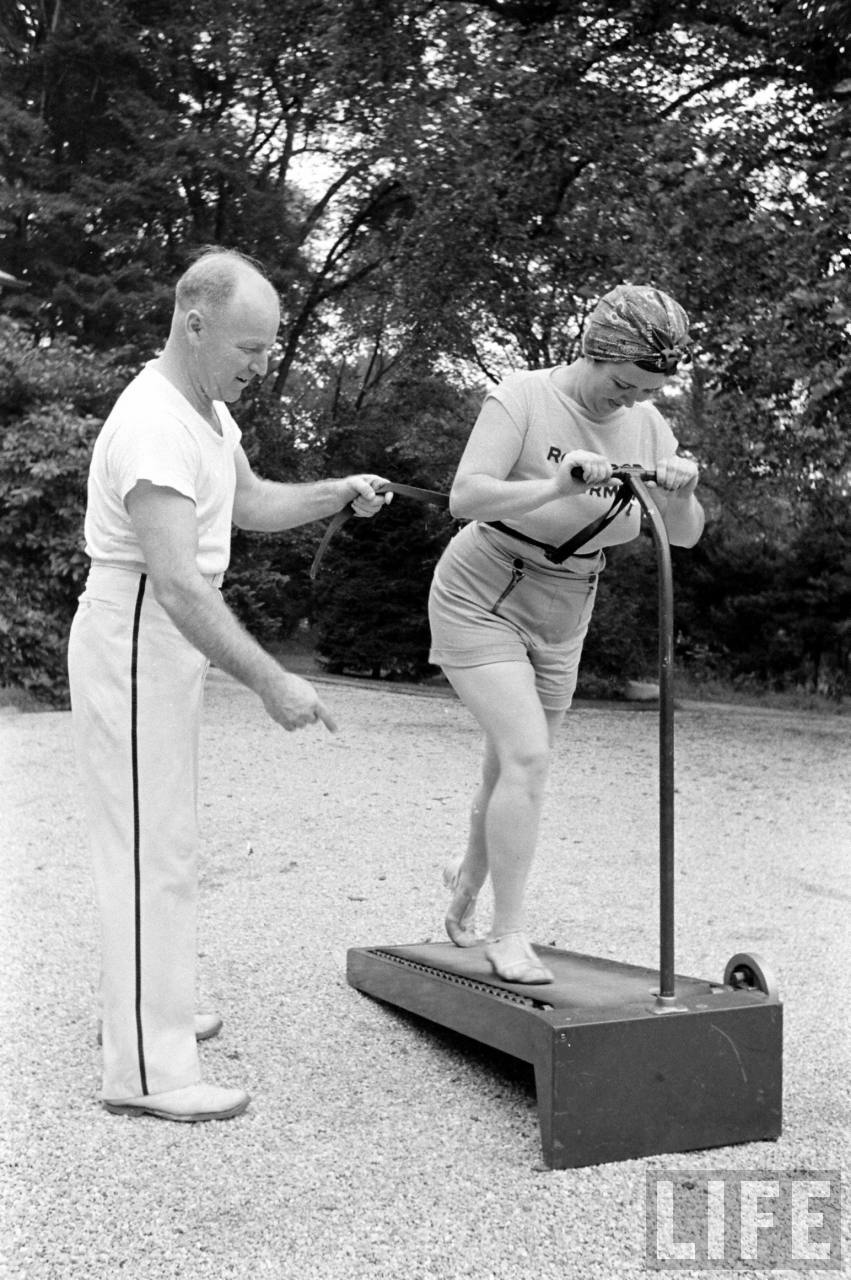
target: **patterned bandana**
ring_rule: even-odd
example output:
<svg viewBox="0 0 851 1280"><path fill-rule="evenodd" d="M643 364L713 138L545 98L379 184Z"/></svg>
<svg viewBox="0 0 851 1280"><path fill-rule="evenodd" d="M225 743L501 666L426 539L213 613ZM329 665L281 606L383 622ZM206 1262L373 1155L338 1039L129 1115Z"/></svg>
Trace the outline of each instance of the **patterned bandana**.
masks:
<svg viewBox="0 0 851 1280"><path fill-rule="evenodd" d="M678 361L687 357L690 345L688 333L689 318L681 306L664 292L649 286L620 285L599 300L590 317L583 337L582 354L595 359L633 363L646 371L671 374L676 372Z"/></svg>

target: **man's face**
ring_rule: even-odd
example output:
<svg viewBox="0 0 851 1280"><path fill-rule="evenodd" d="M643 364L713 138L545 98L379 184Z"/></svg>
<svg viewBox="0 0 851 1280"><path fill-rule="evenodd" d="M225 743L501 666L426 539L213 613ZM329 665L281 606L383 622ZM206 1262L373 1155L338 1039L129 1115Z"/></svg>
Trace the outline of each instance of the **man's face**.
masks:
<svg viewBox="0 0 851 1280"><path fill-rule="evenodd" d="M669 380L664 374L642 370L632 362L596 361L587 360L583 388L583 398L588 409L597 417L607 417L624 407L632 407L636 402L648 399Z"/></svg>
<svg viewBox="0 0 851 1280"><path fill-rule="evenodd" d="M214 311L199 311L200 325L196 331L197 338L195 346L198 372L203 390L212 399L232 403L238 400L250 382L265 375L280 323L279 305L273 289L261 278L252 276L243 281L224 308Z"/></svg>

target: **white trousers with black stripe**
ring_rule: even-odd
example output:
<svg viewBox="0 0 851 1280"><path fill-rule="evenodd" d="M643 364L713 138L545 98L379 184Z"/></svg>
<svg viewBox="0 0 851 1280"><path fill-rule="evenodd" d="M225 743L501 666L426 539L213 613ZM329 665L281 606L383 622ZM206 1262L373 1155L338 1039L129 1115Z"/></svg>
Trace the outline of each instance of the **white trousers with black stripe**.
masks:
<svg viewBox="0 0 851 1280"><path fill-rule="evenodd" d="M206 658L180 634L156 601L145 573L93 565L72 626L69 647L69 670L76 754L84 789L102 940L103 1098L118 1100L180 1088L201 1080L194 1029L196 958L198 742Z"/></svg>

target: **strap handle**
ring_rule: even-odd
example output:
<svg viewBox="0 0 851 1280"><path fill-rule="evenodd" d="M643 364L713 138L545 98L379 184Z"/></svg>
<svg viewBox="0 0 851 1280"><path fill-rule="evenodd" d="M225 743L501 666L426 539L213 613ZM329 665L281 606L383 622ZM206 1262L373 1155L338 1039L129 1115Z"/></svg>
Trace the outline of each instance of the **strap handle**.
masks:
<svg viewBox="0 0 851 1280"><path fill-rule="evenodd" d="M633 491L628 484L622 483L609 509L593 521L578 531L564 543L546 553L546 558L553 563L560 565L611 523L632 501Z"/></svg>
<svg viewBox="0 0 851 1280"><path fill-rule="evenodd" d="M620 486L610 508L594 521L577 532L567 541L546 556L552 563L561 564L606 527L628 506L635 494L631 481L633 477L642 480L655 480L655 472L633 465L624 465L613 468L612 477L620 481ZM583 471L581 466L572 467L571 474L578 480L583 479Z"/></svg>
<svg viewBox="0 0 851 1280"><path fill-rule="evenodd" d="M377 494L393 493L435 506L449 508L449 498L447 494L396 482L384 482L374 487ZM311 580L315 580L322 560L329 544L336 533L353 516L353 506L349 504L331 518L318 547L309 574Z"/></svg>

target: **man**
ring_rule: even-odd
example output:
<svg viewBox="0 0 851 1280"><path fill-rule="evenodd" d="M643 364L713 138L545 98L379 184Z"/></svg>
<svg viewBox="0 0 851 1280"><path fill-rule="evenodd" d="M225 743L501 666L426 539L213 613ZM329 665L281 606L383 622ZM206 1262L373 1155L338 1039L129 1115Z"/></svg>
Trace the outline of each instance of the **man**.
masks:
<svg viewBox="0 0 851 1280"><path fill-rule="evenodd" d="M69 667L75 740L85 790L102 936L103 1104L112 1113L191 1121L231 1118L246 1109L247 1093L201 1082L196 1039L216 1034L221 1024L216 1015L195 1015L198 736L204 678L210 661L258 693L269 715L288 731L319 722L334 731L333 717L309 683L286 671L245 631L224 603L218 588L228 563L231 525L265 532L288 529L329 515L351 504L359 516L375 515L387 499L374 491L381 477L358 475L306 484L264 482L252 472L227 405L236 402L253 379L264 376L281 319L277 294L258 266L235 250L205 250L179 281L167 345L120 395L95 444L90 470L85 535L92 568L70 632Z"/></svg>

